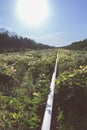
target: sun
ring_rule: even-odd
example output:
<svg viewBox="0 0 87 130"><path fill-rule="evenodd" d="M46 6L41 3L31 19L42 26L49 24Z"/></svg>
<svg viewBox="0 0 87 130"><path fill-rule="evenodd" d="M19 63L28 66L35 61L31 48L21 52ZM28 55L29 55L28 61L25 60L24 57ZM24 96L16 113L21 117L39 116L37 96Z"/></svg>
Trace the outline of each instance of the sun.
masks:
<svg viewBox="0 0 87 130"><path fill-rule="evenodd" d="M25 23L31 26L37 26L42 24L46 19L48 15L48 5L47 0L18 0L17 6L17 10L19 18Z"/></svg>

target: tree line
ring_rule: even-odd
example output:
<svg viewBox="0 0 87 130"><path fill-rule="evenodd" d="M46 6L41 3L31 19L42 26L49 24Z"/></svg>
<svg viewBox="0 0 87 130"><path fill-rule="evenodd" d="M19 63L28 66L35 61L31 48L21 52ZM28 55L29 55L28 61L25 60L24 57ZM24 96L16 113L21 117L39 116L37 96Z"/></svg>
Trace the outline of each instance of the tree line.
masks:
<svg viewBox="0 0 87 130"><path fill-rule="evenodd" d="M9 32L7 31L4 32L0 32L0 52L1 52L16 51L28 49L32 49L30 50L34 49L32 50L43 49L47 49L54 48L54 47L47 45L43 45L45 44L38 43L35 41L29 38L26 38L20 37L16 35L9 35Z"/></svg>
<svg viewBox="0 0 87 130"><path fill-rule="evenodd" d="M73 43L69 45L64 47L65 49L76 50L87 50L87 39L82 40L84 41L73 42Z"/></svg>

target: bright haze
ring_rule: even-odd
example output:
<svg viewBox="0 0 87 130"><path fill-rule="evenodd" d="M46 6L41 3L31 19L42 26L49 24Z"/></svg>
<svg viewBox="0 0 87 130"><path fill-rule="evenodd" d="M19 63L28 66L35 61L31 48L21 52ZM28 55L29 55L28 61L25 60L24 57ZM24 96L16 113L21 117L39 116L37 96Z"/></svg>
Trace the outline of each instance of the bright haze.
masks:
<svg viewBox="0 0 87 130"><path fill-rule="evenodd" d="M72 43L73 42L82 40L86 38L87 38L87 0L0 0L0 27L3 27L11 31L15 32L19 35L21 36L30 38L35 40L36 42L58 47L60 46L64 46Z"/></svg>

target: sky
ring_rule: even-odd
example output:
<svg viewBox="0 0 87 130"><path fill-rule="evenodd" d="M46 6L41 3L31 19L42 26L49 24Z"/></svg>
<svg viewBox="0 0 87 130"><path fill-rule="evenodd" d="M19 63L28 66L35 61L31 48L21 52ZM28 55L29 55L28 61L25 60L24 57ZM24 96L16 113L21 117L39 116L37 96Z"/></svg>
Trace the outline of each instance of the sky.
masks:
<svg viewBox="0 0 87 130"><path fill-rule="evenodd" d="M87 0L47 0L48 6L48 12L49 12L47 17L45 20L45 22L39 26L33 27L29 25L24 23L20 18L17 11L17 6L18 0L0 0L0 27L3 27L11 31L18 33L16 34L25 37L30 38L36 41L36 42L45 44L58 47L61 46L65 46L72 43L73 42L83 40L87 38Z"/></svg>

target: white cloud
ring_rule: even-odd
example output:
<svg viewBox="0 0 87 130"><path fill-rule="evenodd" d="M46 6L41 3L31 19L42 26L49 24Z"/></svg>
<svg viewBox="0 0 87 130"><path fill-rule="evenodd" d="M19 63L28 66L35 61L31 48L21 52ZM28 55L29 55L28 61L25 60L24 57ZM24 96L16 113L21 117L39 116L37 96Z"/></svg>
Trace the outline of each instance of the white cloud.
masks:
<svg viewBox="0 0 87 130"><path fill-rule="evenodd" d="M68 43L64 40L65 33L63 32L53 32L51 33L47 33L49 34L40 35L33 38L38 42L42 42L41 43L50 45L58 47L61 46L63 46Z"/></svg>

